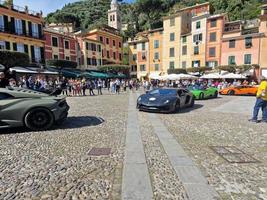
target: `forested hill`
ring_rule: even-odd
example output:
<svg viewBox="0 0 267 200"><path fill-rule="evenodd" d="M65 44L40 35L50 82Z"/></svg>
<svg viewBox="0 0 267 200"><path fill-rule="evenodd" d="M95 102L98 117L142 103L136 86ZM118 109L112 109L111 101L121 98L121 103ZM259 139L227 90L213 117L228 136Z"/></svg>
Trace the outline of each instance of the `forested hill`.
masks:
<svg viewBox="0 0 267 200"><path fill-rule="evenodd" d="M172 11L180 8L193 5L197 3L203 3L207 0L136 0L135 3L129 4L122 2L121 1L122 21L131 24L136 24L138 28L134 29L129 25L129 34L130 34L136 31L140 31L151 28L156 28L162 26L162 17ZM111 0L83 0L81 1L67 4L62 9L50 14L45 18L48 23L55 22L75 22L76 27L84 29L103 24L107 24L107 12L110 7ZM208 0L214 8L216 13L228 13L231 20L256 18L260 13L260 5L267 2L267 0Z"/></svg>

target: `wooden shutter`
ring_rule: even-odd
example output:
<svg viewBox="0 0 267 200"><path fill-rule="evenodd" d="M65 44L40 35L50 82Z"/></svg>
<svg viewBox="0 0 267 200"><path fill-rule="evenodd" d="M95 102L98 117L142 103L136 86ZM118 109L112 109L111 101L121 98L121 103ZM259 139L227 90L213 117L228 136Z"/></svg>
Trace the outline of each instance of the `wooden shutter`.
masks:
<svg viewBox="0 0 267 200"><path fill-rule="evenodd" d="M9 30L9 25L8 22L9 24L8 20L8 16L4 15L4 31L8 32Z"/></svg>
<svg viewBox="0 0 267 200"><path fill-rule="evenodd" d="M17 44L15 43L13 43L13 51L17 51Z"/></svg>
<svg viewBox="0 0 267 200"><path fill-rule="evenodd" d="M28 25L29 36L32 36L32 24L29 20Z"/></svg>
<svg viewBox="0 0 267 200"><path fill-rule="evenodd" d="M11 20L9 24L9 29L11 33L15 33L15 21L14 17L11 17Z"/></svg>
<svg viewBox="0 0 267 200"><path fill-rule="evenodd" d="M34 46L31 45L31 56L32 62L35 62L35 55L34 50Z"/></svg>
<svg viewBox="0 0 267 200"><path fill-rule="evenodd" d="M6 49L9 50L10 50L10 42L6 42L8 41L4 42L6 43Z"/></svg>
<svg viewBox="0 0 267 200"><path fill-rule="evenodd" d="M42 25L40 24L38 24L38 28L39 38L42 39L42 34L43 36L42 31Z"/></svg>
<svg viewBox="0 0 267 200"><path fill-rule="evenodd" d="M25 53L29 54L28 44L27 46L25 43L24 48Z"/></svg>
<svg viewBox="0 0 267 200"><path fill-rule="evenodd" d="M45 59L44 51L44 47L40 47L41 59L41 63L44 63Z"/></svg>

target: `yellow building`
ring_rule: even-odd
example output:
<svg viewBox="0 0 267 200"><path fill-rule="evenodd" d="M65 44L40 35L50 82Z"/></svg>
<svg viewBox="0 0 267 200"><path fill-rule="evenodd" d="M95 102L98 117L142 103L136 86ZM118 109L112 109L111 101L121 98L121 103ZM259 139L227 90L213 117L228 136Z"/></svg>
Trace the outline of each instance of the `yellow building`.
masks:
<svg viewBox="0 0 267 200"><path fill-rule="evenodd" d="M135 77L141 80L146 79L150 71L149 52L149 41L147 35L147 33L139 33L133 40L129 40L128 42L129 48L129 58L130 72L132 77Z"/></svg>
<svg viewBox="0 0 267 200"><path fill-rule="evenodd" d="M191 60L192 44L192 34L190 33L182 35L181 36L181 40L180 42L181 46L180 53L181 51L180 60L180 65L179 65L182 69L191 68L192 58Z"/></svg>
<svg viewBox="0 0 267 200"><path fill-rule="evenodd" d="M158 28L160 29L156 29L148 31L149 49L149 75L155 74L156 75L160 75L163 71L163 67L162 63L163 57L163 28Z"/></svg>
<svg viewBox="0 0 267 200"><path fill-rule="evenodd" d="M261 39L260 52L260 60L261 74L267 77L267 4L263 5L262 7L260 19L260 26L259 31L260 33L264 33L264 37Z"/></svg>
<svg viewBox="0 0 267 200"><path fill-rule="evenodd" d="M0 50L7 50L21 52L28 54L31 62L35 63L44 62L44 48L45 42L43 32L43 27L44 21L41 13L37 13L29 10L27 6L25 8L13 5L13 1L11 0L5 2L1 1L0 4Z"/></svg>

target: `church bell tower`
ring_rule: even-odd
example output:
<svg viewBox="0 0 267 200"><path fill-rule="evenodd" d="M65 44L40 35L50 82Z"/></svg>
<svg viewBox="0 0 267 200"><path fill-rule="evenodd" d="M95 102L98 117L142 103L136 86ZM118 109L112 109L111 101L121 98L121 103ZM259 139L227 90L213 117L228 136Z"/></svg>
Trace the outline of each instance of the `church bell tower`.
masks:
<svg viewBox="0 0 267 200"><path fill-rule="evenodd" d="M109 26L118 30L121 31L121 18L119 9L119 5L117 0L112 0L111 3L111 7L109 11L108 12L108 24Z"/></svg>

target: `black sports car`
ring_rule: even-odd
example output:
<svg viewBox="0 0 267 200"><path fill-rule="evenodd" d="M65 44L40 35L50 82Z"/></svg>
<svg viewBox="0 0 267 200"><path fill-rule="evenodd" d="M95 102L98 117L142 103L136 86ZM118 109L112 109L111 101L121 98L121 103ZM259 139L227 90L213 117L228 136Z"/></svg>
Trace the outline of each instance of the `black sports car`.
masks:
<svg viewBox="0 0 267 200"><path fill-rule="evenodd" d="M171 113L179 111L180 108L189 107L193 107L194 105L194 98L193 94L186 89L157 89L150 91L145 94L141 95L137 100L137 109L142 110L140 111L158 112Z"/></svg>

